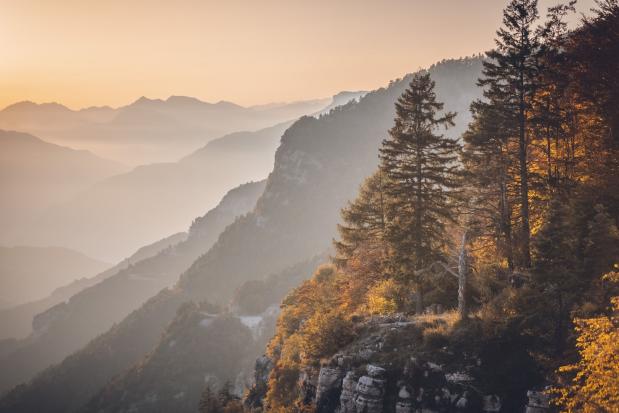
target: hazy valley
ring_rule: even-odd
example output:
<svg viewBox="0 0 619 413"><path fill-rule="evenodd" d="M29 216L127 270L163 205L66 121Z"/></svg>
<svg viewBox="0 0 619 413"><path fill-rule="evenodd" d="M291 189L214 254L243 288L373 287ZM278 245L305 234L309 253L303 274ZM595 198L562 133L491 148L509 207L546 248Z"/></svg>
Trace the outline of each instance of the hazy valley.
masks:
<svg viewBox="0 0 619 413"><path fill-rule="evenodd" d="M9 50L7 96L66 96L68 103L37 103L21 98L0 113L0 413L613 413L619 409L619 8L618 0L552 2L527 0L440 5L307 3L166 5L108 4L69 7L67 2L34 10L27 0L4 11L41 25L7 26L17 43L49 29L48 16L57 18L48 47L65 56L79 74L70 83L60 54L51 60L46 76L33 76L28 55ZM246 103L172 95L163 99L141 97L128 105L79 107L73 102L119 101L131 93L159 96L175 84L183 92L195 86L196 96L222 96L222 90ZM102 16L117 18L114 31L87 26ZM95 44L110 62L88 63ZM50 78L73 86L62 95ZM46 55L34 41L32 56ZM287 102L265 96L295 96ZM207 93L196 77L213 88Z"/></svg>

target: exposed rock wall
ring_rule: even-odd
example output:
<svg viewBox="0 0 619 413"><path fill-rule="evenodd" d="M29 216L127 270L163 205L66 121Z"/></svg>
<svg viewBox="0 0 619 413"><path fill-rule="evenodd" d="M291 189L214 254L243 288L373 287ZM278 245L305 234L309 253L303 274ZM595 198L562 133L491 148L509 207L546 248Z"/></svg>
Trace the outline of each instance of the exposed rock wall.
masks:
<svg viewBox="0 0 619 413"><path fill-rule="evenodd" d="M309 365L301 368L296 385L298 395L294 411L330 413L487 413L512 411L497 394L486 393L482 390L488 385L479 379L480 371L492 367L483 365L482 360L478 354L454 354L454 350L444 347L428 352L416 347L419 343L413 339L419 327L418 322L400 315L390 317L374 317L364 322L365 333L361 333L355 342L330 358L321 360L320 367ZM261 397L267 394L269 377L274 363L264 355L256 362L256 383L245 400L246 411L269 411L261 405ZM520 406L527 413L549 413L548 401L543 392L531 391L527 394L529 402Z"/></svg>

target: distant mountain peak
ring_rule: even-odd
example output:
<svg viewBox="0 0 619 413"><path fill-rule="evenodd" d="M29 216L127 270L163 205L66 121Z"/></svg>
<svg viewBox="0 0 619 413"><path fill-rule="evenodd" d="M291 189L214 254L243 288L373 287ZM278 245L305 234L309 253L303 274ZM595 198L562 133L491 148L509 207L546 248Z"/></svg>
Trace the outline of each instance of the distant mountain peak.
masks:
<svg viewBox="0 0 619 413"><path fill-rule="evenodd" d="M104 110L108 111L109 110L113 110L115 109L108 105L99 106L93 105L95 106L91 106L84 108L80 109L80 112L91 111Z"/></svg>
<svg viewBox="0 0 619 413"><path fill-rule="evenodd" d="M163 103L164 101L160 99L151 99L144 96L141 96L141 97L131 104L128 106L141 106L154 104Z"/></svg>
<svg viewBox="0 0 619 413"><path fill-rule="evenodd" d="M231 108L244 109L244 107L235 103L229 101L221 100L217 102L216 101L215 105L222 108Z"/></svg>
<svg viewBox="0 0 619 413"><path fill-rule="evenodd" d="M172 104L193 105L197 105L210 104L194 97L178 95L172 95L167 98L165 102L168 103Z"/></svg>
<svg viewBox="0 0 619 413"><path fill-rule="evenodd" d="M70 111L72 110L63 105L56 102L52 102L42 103L39 104L31 101L25 100L10 105L3 109L4 112L18 111L29 110L37 110L60 111Z"/></svg>

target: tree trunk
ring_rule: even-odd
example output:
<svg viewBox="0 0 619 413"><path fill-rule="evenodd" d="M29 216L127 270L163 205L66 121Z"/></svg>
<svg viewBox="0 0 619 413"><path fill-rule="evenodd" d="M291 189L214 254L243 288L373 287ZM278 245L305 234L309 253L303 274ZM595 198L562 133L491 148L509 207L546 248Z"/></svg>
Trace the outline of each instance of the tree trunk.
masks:
<svg viewBox="0 0 619 413"><path fill-rule="evenodd" d="M524 268L531 268L530 243L529 203L527 155L526 130L525 109L524 84L524 75L521 70L520 77L519 117L519 159L520 185L521 210L522 226L522 264Z"/></svg>
<svg viewBox="0 0 619 413"><path fill-rule="evenodd" d="M423 294L421 286L421 282L417 282L416 284L415 299L415 311L416 315L420 315L423 314Z"/></svg>
<svg viewBox="0 0 619 413"><path fill-rule="evenodd" d="M505 153L506 149L501 149L500 186L499 184L500 194L499 206L500 212L500 233L498 237L499 241L502 237L505 240L504 251L507 261L509 270L513 272L514 266L513 249L513 245L511 225L511 207L508 196L507 189L507 174L506 169L507 162L505 158Z"/></svg>
<svg viewBox="0 0 619 413"><path fill-rule="evenodd" d="M423 253L422 248L422 227L423 223L422 216L422 167L421 163L422 159L422 154L420 140L418 137L416 148L416 178L417 184L415 197L416 201L415 210L415 224L416 230L414 235L415 239L415 267L417 271L424 267L425 262L422 258ZM416 313L419 315L423 313L423 293L421 280L417 279L416 282Z"/></svg>
<svg viewBox="0 0 619 413"><path fill-rule="evenodd" d="M458 312L461 320L468 318L468 308L466 298L467 290L466 292L468 273L468 262L466 243L467 245L467 231L465 230L462 237L462 241L458 264Z"/></svg>

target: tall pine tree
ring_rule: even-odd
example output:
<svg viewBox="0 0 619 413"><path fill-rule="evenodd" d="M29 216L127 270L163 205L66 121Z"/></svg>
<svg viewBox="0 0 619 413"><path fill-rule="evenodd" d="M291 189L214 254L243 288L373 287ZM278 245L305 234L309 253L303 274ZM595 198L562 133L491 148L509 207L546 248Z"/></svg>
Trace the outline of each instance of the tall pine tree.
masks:
<svg viewBox="0 0 619 413"><path fill-rule="evenodd" d="M513 224L514 184L511 174L514 163L510 152L508 127L511 117L505 117L506 112L501 106L501 102L494 101L476 101L470 106L473 119L463 137L464 145L463 162L467 171L468 194L470 199L468 207L472 222L479 237L494 243L495 255L506 261L509 270L514 270ZM485 248L491 247L487 242Z"/></svg>
<svg viewBox="0 0 619 413"><path fill-rule="evenodd" d="M483 77L478 83L486 88L485 95L490 101L501 101L500 107L506 112L503 117L511 120L505 124L506 129L517 143L518 174L521 229L520 238L520 265L526 268L531 267L530 238L529 183L528 156L530 139L527 135L528 121L532 97L536 89L538 73L538 60L540 51L539 34L534 25L538 19L537 0L511 0L504 11L502 27L497 31L496 48L487 53L488 59L484 64Z"/></svg>
<svg viewBox="0 0 619 413"><path fill-rule="evenodd" d="M397 101L395 125L389 132L390 138L384 140L380 152L380 170L386 178L384 188L387 198L387 210L388 220L386 236L390 245L390 266L395 276L410 277L415 285L416 299L416 310L419 314L423 309L423 289L421 271L434 262L443 260L449 237L446 232L446 224L457 219L455 209L460 191L461 169L457 161L461 148L457 141L439 134L440 129L452 126L455 113L441 113L444 105L436 100L435 85L428 73L414 76L409 87Z"/></svg>

